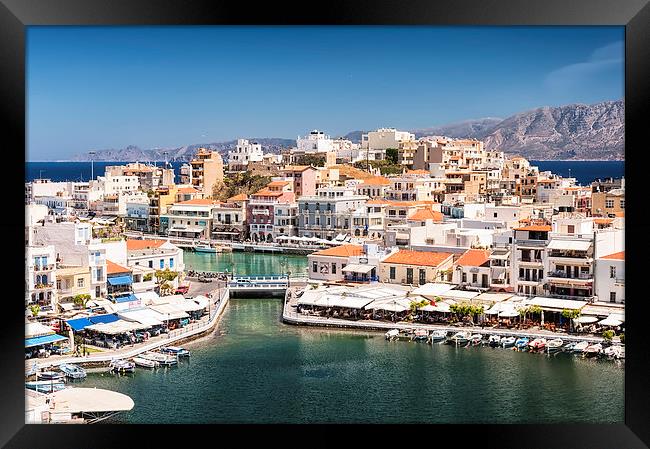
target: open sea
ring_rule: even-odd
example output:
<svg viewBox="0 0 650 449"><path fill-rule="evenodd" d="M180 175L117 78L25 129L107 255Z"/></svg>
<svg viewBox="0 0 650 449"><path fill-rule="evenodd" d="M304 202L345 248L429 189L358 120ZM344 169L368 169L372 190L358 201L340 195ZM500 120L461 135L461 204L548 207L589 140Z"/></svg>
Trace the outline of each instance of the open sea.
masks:
<svg viewBox="0 0 650 449"><path fill-rule="evenodd" d="M625 175L625 161L530 161L532 165L538 166L541 171L549 170L565 177L574 176L581 185L589 185L594 179L611 177L619 178ZM88 181L91 177L91 162L26 162L26 181L31 181L40 177L50 179L54 181ZM126 164L122 162L93 162L94 176L103 176L105 167L109 165L115 165ZM174 169L177 176L182 162L171 162ZM157 165L163 165L165 162L158 162Z"/></svg>

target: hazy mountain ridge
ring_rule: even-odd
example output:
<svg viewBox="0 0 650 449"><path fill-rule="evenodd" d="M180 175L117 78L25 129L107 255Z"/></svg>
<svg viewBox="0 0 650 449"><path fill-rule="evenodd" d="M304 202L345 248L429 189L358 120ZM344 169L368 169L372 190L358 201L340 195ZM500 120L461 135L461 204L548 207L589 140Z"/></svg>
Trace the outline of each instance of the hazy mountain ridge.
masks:
<svg viewBox="0 0 650 449"><path fill-rule="evenodd" d="M464 121L428 128L409 130L419 137L430 135L440 135L455 138L476 138L484 141L486 149L503 151L509 154L517 154L532 160L574 159L605 160L624 160L624 100L608 101L590 105L574 104L557 107L544 107L516 114L505 119L490 117ZM101 161L139 161L144 162L168 160L189 161L200 146L218 151L225 157L228 151L236 146L236 139L224 142L196 144L173 148L142 149L136 146L129 146L123 149L97 150L92 160ZM266 153L279 153L281 149L296 146L296 139L272 138L250 138L249 141L258 142ZM360 136L368 131L355 130L342 137L358 143L362 140ZM86 153L73 156L72 161L89 161L91 156Z"/></svg>

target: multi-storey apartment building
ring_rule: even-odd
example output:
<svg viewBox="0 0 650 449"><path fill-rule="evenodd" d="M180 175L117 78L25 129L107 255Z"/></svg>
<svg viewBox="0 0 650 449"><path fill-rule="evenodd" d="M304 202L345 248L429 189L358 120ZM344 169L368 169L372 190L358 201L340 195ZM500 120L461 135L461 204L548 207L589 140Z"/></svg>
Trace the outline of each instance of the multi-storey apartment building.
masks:
<svg viewBox="0 0 650 449"><path fill-rule="evenodd" d="M534 296L543 294L545 282L545 275L549 270L546 256L547 246L550 240L549 236L551 229L551 225L538 225L534 224L514 229L513 251L512 264L512 282L517 294Z"/></svg>
<svg viewBox="0 0 650 449"><path fill-rule="evenodd" d="M246 139L238 139L235 149L229 151L228 156L228 169L234 171L239 171L246 170L250 162L259 162L263 161L263 152L260 144L256 142L250 142Z"/></svg>
<svg viewBox="0 0 650 449"><path fill-rule="evenodd" d="M247 214L249 226L250 240L264 242L273 242L275 237L281 234L274 227L276 222L275 217L276 206L280 204L291 204L295 202L295 194L293 191L293 183L286 181L273 181L263 189L251 195L247 208ZM288 213L291 209L291 207L283 210Z"/></svg>
<svg viewBox="0 0 650 449"><path fill-rule="evenodd" d="M239 194L227 199L226 202L213 210L213 221L212 238L220 240L239 241L243 241L247 239L249 235L249 231L247 213L249 198L247 194Z"/></svg>
<svg viewBox="0 0 650 449"><path fill-rule="evenodd" d="M195 158L190 161L189 167L181 167L181 184L188 184L193 186L202 191L207 196L212 196L214 184L223 182L223 161L221 156L218 152L208 150L204 148L200 148L197 152Z"/></svg>
<svg viewBox="0 0 650 449"><path fill-rule="evenodd" d="M179 237L199 239L210 239L213 223L213 210L223 203L214 200L206 199L194 199L174 204L168 208L167 214L160 216L160 232L173 237Z"/></svg>
<svg viewBox="0 0 650 449"><path fill-rule="evenodd" d="M343 186L318 189L317 195L309 196L303 196L298 199L299 227L299 233L301 237L316 237L331 240L339 234L349 234L351 229L351 215L353 211L364 205L368 197L361 195L356 195L352 188Z"/></svg>
<svg viewBox="0 0 650 449"><path fill-rule="evenodd" d="M385 159L385 150L390 148L398 150L401 142L411 141L415 141L415 135L409 132L399 131L394 128L381 128L374 131L372 131L362 135L361 148L368 151L367 156L369 160L381 160Z"/></svg>

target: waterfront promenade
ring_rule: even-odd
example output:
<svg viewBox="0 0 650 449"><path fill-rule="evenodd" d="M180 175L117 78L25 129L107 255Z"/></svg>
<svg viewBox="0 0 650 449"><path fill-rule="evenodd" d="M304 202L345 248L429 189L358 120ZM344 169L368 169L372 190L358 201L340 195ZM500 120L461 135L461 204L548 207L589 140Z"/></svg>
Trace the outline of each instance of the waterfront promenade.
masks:
<svg viewBox="0 0 650 449"><path fill-rule="evenodd" d="M36 363L37 370L60 365L62 363L71 363L81 365L91 365L104 364L114 359L129 359L145 352L193 339L203 334L213 330L228 303L230 294L229 287L213 290L210 308L210 314L187 326L151 338L147 341L118 349L118 350L95 352L79 357L65 355L61 356L54 355L44 359L30 359L25 361L26 372L30 372ZM218 297L220 291L222 296Z"/></svg>
<svg viewBox="0 0 650 449"><path fill-rule="evenodd" d="M283 323L310 326L329 327L375 331L387 331L391 329L407 330L424 329L428 331L439 330L450 332L458 332L465 331L487 335L492 335L552 339L559 338L567 342L586 341L590 343L602 343L606 339L596 336L574 335L533 328L524 330L509 329L475 326L448 326L433 324L402 322L389 322L374 320L359 320L355 321L337 318L312 316L296 312L297 300L295 289L291 288L286 293L282 316ZM618 336L612 341L620 344Z"/></svg>

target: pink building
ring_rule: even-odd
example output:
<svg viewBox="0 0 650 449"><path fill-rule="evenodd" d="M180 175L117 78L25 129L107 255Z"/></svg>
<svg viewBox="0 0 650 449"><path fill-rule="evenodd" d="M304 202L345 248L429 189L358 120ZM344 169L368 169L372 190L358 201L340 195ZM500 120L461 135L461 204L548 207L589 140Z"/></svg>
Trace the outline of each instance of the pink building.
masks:
<svg viewBox="0 0 650 449"><path fill-rule="evenodd" d="M286 177L294 178L294 190L296 197L305 196L312 196L316 194L316 179L317 171L314 167L308 166L287 166L282 170L282 174Z"/></svg>

